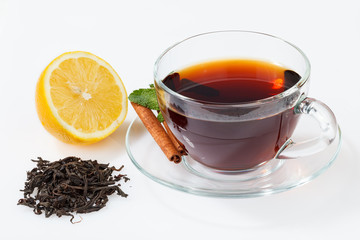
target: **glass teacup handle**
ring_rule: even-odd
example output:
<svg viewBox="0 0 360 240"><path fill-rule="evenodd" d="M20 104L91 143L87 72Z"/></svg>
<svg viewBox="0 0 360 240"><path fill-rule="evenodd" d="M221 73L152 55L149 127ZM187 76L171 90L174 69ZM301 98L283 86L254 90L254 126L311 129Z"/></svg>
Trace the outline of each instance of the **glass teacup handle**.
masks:
<svg viewBox="0 0 360 240"><path fill-rule="evenodd" d="M338 125L334 114L328 106L320 101L312 98L306 98L295 106L294 110L295 114L304 114L309 116L315 119L318 123L321 131L319 136L311 139L299 142L294 142L291 138L281 147L276 156L277 158L282 159L293 159L312 155L322 151L330 145L334 141L337 136L338 132Z"/></svg>

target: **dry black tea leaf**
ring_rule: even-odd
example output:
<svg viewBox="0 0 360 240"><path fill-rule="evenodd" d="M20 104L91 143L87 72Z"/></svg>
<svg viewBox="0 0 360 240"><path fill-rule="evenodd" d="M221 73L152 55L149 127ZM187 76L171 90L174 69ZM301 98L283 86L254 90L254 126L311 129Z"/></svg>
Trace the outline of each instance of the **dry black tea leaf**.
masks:
<svg viewBox="0 0 360 240"><path fill-rule="evenodd" d="M18 205L24 205L33 208L34 214L40 214L44 212L46 217L56 214L59 217L66 215L71 216L70 220L73 224L74 213L88 213L97 211L106 206L108 200L108 196L116 192L119 196L127 197L127 194L122 191L118 182L123 179L125 183L130 179L124 174L112 175L114 171L118 172L122 170L123 166L118 169L114 167L109 167L109 164L103 164L99 163L95 160L82 160L76 157L69 157L53 162L48 161L38 157L38 160L31 160L37 163L37 166L27 173L27 179L24 190L24 197L18 201Z"/></svg>

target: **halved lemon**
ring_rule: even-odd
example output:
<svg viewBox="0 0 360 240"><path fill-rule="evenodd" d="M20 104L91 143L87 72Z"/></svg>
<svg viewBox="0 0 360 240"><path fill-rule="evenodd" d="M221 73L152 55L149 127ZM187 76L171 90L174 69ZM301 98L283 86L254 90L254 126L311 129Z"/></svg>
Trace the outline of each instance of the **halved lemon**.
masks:
<svg viewBox="0 0 360 240"><path fill-rule="evenodd" d="M106 62L102 59L88 52L76 51L78 52L67 52L54 59L45 69L42 73L37 84L36 91L36 105L39 118L44 127L53 135L62 141L67 143L82 144L88 144L96 142L105 138L117 129L124 120L126 116L128 107L126 90L122 81L113 68Z"/></svg>

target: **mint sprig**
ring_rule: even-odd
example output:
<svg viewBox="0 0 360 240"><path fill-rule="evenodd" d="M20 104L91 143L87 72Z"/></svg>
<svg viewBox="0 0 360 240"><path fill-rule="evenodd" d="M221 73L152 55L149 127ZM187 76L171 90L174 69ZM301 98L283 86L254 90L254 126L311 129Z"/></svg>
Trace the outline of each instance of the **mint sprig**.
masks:
<svg viewBox="0 0 360 240"><path fill-rule="evenodd" d="M149 84L149 88L143 88L136 90L135 90L128 96L129 101L136 103L147 108L152 109L150 110L160 111L160 110L157 100L156 93L155 89L153 84ZM159 112L157 119L161 122L165 121L161 113Z"/></svg>

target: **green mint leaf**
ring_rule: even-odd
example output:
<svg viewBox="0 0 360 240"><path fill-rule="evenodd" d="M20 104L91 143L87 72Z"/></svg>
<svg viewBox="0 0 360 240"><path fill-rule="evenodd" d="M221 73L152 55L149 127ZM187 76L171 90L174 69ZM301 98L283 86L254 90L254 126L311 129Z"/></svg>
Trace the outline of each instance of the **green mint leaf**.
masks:
<svg viewBox="0 0 360 240"><path fill-rule="evenodd" d="M155 84L149 84L150 88L155 88L154 85Z"/></svg>
<svg viewBox="0 0 360 240"><path fill-rule="evenodd" d="M158 121L162 123L164 120L164 118L161 112L160 112L157 117Z"/></svg>
<svg viewBox="0 0 360 240"><path fill-rule="evenodd" d="M145 89L139 89L134 91L129 95L129 99L130 101L138 104L153 110L160 110L158 104L155 89L153 88L149 88Z"/></svg>

